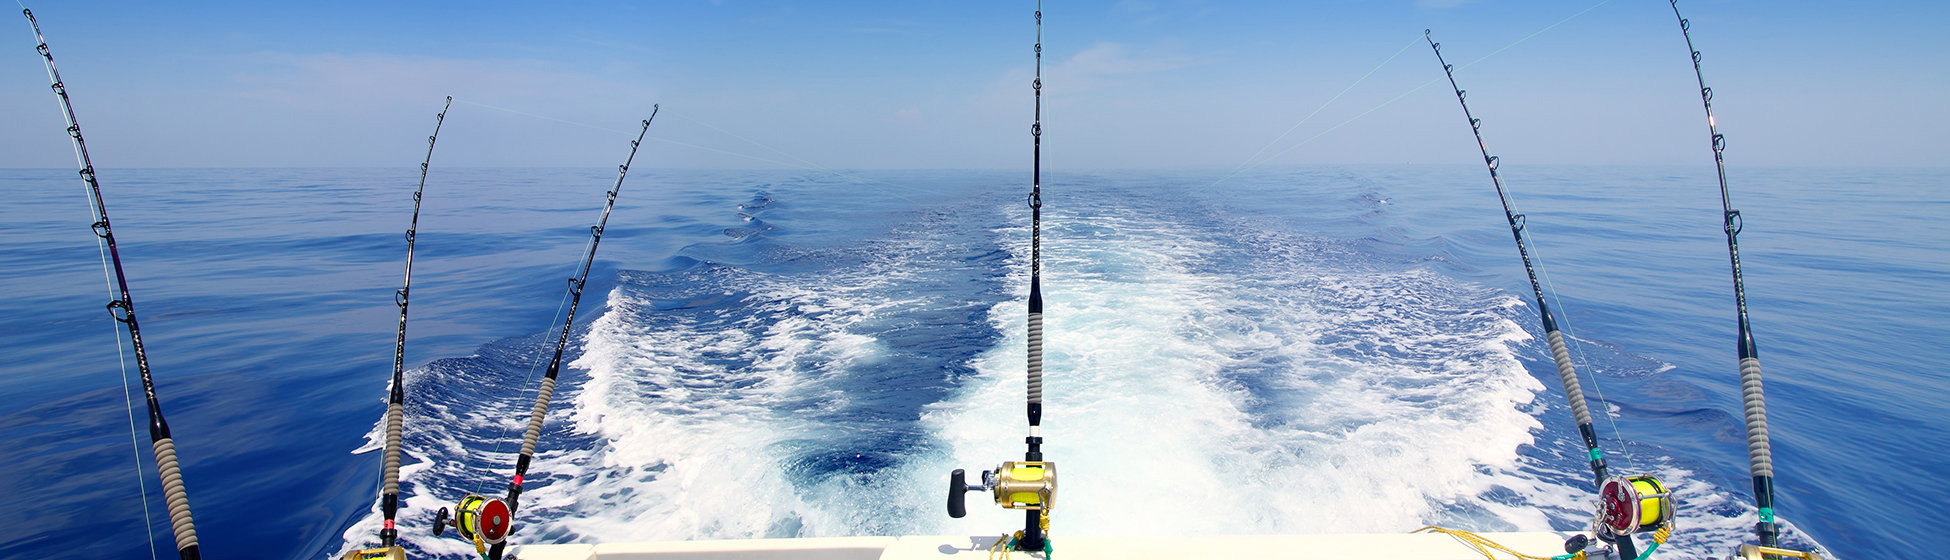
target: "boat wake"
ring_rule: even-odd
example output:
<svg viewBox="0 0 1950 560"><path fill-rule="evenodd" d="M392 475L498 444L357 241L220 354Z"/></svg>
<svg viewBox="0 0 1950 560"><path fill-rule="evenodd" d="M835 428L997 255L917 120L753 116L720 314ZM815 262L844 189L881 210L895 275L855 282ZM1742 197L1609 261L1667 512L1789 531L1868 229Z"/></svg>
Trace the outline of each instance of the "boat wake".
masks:
<svg viewBox="0 0 1950 560"><path fill-rule="evenodd" d="M1421 267L1404 267L1366 256L1356 243L1302 236L1211 213L1092 205L1076 211L1046 211L1046 452L1063 475L1051 534L1101 536L1404 532L1429 524L1482 531L1575 531L1589 525L1592 500L1581 448L1573 433L1544 350L1523 324L1533 312L1518 298ZM827 248L793 246L791 227L764 221L784 203L760 192L719 239L689 247L657 271L623 271L602 315L574 333L574 353L520 504L516 542L574 542L925 534L994 534L1020 525L1019 514L983 506L950 520L940 506L948 470L988 468L1021 455L1028 212L1017 203L1004 205L1008 226L983 225L998 209L993 201L915 213L873 241ZM410 374L402 527L420 528L466 492L502 495L515 452L509 441L527 415L522 383L544 341L540 335L494 342L472 357L440 360ZM1680 494L1679 529L1660 557L1715 558L1744 536L1756 512L1696 468L1648 444L1627 442L1635 469L1657 474ZM412 528L401 539L414 555L468 556L473 546ZM376 512L348 528L346 550L370 542L379 525ZM1586 349L1602 364L1635 364L1624 351L1596 344Z"/></svg>

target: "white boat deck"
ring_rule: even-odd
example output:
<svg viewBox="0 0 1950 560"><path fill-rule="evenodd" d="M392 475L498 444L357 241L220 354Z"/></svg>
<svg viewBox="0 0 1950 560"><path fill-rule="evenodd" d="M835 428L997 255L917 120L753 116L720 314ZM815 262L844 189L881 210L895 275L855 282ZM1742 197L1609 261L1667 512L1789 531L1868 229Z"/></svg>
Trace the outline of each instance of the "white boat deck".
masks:
<svg viewBox="0 0 1950 560"><path fill-rule="evenodd" d="M1117 538L1107 537L1059 537L1052 540L1054 557L1072 559L1158 560L1271 558L1305 560L1482 560L1483 555L1455 538L1440 534L1351 534ZM515 546L513 554L521 560L955 560L986 559L998 536L906 536L696 541ZM1541 532L1478 533L1485 538L1530 555L1547 557L1562 554L1565 534ZM1042 560L1044 554L1013 552L1010 557L1019 560Z"/></svg>

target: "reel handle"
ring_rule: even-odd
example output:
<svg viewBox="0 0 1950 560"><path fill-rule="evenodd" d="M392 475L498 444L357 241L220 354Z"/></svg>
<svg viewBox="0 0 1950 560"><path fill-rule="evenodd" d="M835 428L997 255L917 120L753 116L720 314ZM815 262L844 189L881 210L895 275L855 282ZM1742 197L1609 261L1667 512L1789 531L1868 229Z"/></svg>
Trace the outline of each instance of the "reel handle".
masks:
<svg viewBox="0 0 1950 560"><path fill-rule="evenodd" d="M450 523L449 519L450 515L447 508L443 507L438 510L433 526L432 531L435 536L441 536L445 529Z"/></svg>
<svg viewBox="0 0 1950 560"><path fill-rule="evenodd" d="M961 469L954 469L951 473L949 491L947 499L948 512L951 518L961 518L966 517L965 494L968 490L965 471Z"/></svg>
<svg viewBox="0 0 1950 560"><path fill-rule="evenodd" d="M1567 554L1575 554L1584 550L1590 546L1591 539L1583 534L1576 534L1565 541L1564 548Z"/></svg>

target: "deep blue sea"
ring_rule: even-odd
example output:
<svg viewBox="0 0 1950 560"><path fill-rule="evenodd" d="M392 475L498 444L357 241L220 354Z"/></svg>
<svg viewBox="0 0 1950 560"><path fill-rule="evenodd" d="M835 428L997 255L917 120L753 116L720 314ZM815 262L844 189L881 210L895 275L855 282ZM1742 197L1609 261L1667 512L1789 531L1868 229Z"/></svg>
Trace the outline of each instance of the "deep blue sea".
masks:
<svg viewBox="0 0 1950 560"><path fill-rule="evenodd" d="M1267 167L1214 184L1227 170L1060 172L1045 174L1046 450L1064 476L1051 536L1182 535L1408 531L1429 523L1474 530L1575 530L1590 523L1589 477L1509 231L1483 168L1461 165ZM982 469L1021 456L1029 175L1020 171L639 171L626 181L599 252L513 538L517 543L809 536L1000 533L1021 519L987 506L951 521L940 504L950 468ZM164 408L174 432L206 557L321 559L376 540L377 434L387 389L416 169L107 169L100 173ZM1950 467L1950 303L1950 169L1732 168L1733 200L1746 219L1740 247L1766 382L1781 513L1794 544L1822 546L1838 558L1945 557L1925 540L1950 489L1933 481ZM1734 301L1711 166L1504 168L1564 317L1614 471L1656 473L1679 492L1678 530L1660 557L1719 558L1748 534L1754 521L1735 368ZM466 558L472 546L428 533L433 511L469 492L504 488L568 282L615 175L610 169L448 169L435 158L421 218L408 343L404 542L413 557ZM106 283L82 186L71 169L1 169L0 187L0 448L7 449L0 549L20 558L174 557L148 450L139 390L131 414Z"/></svg>

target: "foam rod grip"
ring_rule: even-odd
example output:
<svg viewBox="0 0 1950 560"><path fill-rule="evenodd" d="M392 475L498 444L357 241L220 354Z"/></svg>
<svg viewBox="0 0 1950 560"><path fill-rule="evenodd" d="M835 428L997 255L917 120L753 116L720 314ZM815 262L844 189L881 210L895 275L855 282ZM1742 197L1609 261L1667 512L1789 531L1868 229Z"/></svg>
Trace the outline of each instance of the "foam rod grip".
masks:
<svg viewBox="0 0 1950 560"><path fill-rule="evenodd" d="M951 474L949 490L947 500L947 509L951 518L961 518L966 516L965 494L968 489L966 483L966 475L964 469L954 469Z"/></svg>

